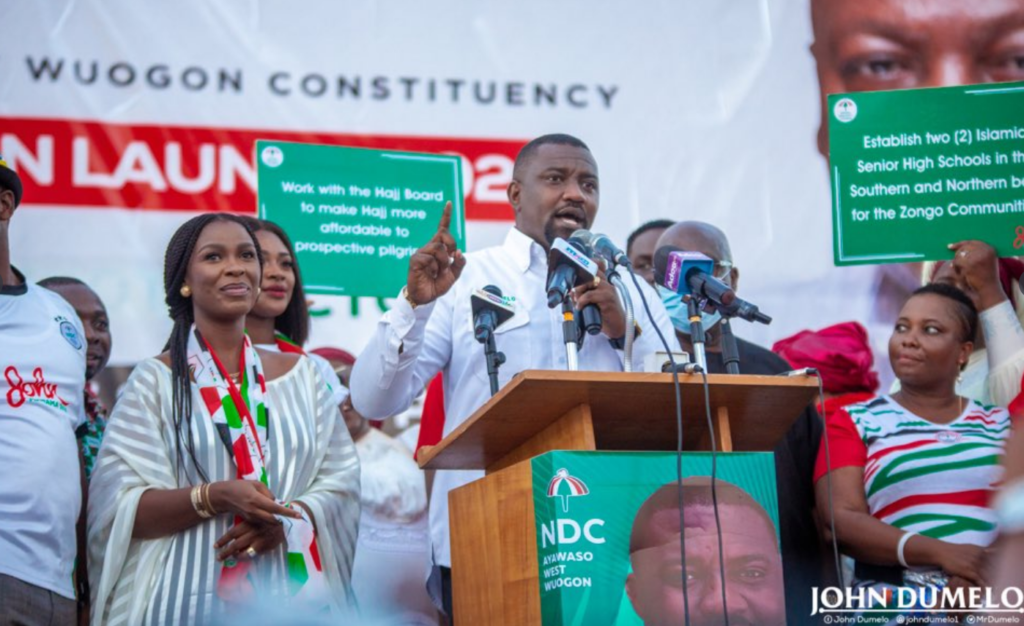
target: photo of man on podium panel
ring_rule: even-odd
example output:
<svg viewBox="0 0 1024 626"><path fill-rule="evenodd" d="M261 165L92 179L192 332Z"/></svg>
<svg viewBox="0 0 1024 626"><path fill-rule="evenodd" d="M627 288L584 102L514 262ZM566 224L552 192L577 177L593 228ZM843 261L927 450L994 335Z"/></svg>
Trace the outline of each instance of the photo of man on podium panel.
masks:
<svg viewBox="0 0 1024 626"><path fill-rule="evenodd" d="M516 373L529 369L569 369L562 308L549 306L549 252L558 239L568 240L579 229L590 229L597 215L600 193L597 164L587 145L573 136L559 134L542 136L526 144L517 156L507 194L516 219L503 244L463 255L448 230L451 212L447 207L436 235L410 258L407 283L392 309L385 313L352 371L351 388L354 408L371 420L402 412L438 372L443 372L445 408L444 435L450 434L491 397L491 378L484 348L475 335L473 296L483 289L513 311L513 316L491 330L494 347L506 356L498 373L497 388L506 385ZM602 269L591 280L568 291L571 308L581 310L592 304L600 314L600 332L584 335L577 354L579 370L622 371L624 366L623 338L627 329L624 308ZM448 492L484 476L482 471L438 471L434 481L429 511L433 564L429 586L434 599L452 616ZM640 294L628 279L626 286L637 312L631 367L639 372L647 355L664 349L653 324L642 311ZM656 324L672 349L679 350L666 313L653 289L640 283Z"/></svg>
<svg viewBox="0 0 1024 626"><path fill-rule="evenodd" d="M785 626L786 618L782 563L776 527L764 507L741 488L729 482L717 480L715 486L721 530L721 561L710 477L684 478L682 503L685 528L681 528L678 483L670 483L658 488L642 505L634 518L629 546L632 569L626 580L626 591L633 608L646 626L673 626L685 623L700 626L724 623L723 602L724 596L730 625ZM685 541L686 565L682 564L681 541ZM684 597L682 578L686 575L687 589ZM720 577L724 569L725 589L724 594Z"/></svg>

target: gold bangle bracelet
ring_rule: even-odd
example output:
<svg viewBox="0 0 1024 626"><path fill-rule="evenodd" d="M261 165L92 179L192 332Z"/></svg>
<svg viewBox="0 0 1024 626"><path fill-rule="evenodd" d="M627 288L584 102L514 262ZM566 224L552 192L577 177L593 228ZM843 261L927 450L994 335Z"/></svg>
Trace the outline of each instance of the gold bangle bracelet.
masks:
<svg viewBox="0 0 1024 626"><path fill-rule="evenodd" d="M204 519L211 517L209 513L206 510L201 501L202 493L202 485L198 485L192 488L190 495L193 507L197 514Z"/></svg>
<svg viewBox="0 0 1024 626"><path fill-rule="evenodd" d="M202 486L204 487L201 493L205 509L210 517L216 516L217 512L212 505L212 500L210 497L211 483L206 483Z"/></svg>

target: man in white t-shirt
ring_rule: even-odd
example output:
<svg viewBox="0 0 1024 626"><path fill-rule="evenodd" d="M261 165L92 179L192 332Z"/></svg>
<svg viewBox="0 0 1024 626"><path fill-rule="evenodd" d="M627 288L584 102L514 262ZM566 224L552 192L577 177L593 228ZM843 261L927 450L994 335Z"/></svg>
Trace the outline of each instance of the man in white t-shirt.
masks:
<svg viewBox="0 0 1024 626"><path fill-rule="evenodd" d="M76 619L76 592L73 575L77 553L76 526L82 506L82 466L74 431L84 421L83 404L86 363L85 333L74 310L57 294L27 282L24 276L10 264L9 223L22 197L21 181L0 157L0 375L0 464L5 476L0 482L0 626L11 624L72 624Z"/></svg>

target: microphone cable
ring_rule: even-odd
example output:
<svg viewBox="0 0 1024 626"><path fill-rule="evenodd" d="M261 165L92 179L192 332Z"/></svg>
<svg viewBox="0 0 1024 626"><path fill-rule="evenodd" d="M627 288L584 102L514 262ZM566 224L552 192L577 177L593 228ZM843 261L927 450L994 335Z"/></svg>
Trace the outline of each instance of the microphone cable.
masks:
<svg viewBox="0 0 1024 626"><path fill-rule="evenodd" d="M825 474L831 541L835 563L837 581L842 588L846 586L841 564L841 560L835 526L835 512L833 495L832 472L828 428L825 411L824 402L823 380L819 371L815 368L804 368L785 374L789 376L801 375L816 377L818 388L818 416L823 426L823 440L827 473Z"/></svg>
<svg viewBox="0 0 1024 626"><path fill-rule="evenodd" d="M823 381L819 371L814 368L808 368L808 375L813 374L817 380L819 393L818 398L819 418L823 426L823 441L825 449L826 467L827 471L826 475L831 539L834 555L837 579L841 588L845 588L845 582L843 574L837 536L835 528L835 510L833 500L832 467L830 453L828 427L824 406Z"/></svg>
<svg viewBox="0 0 1024 626"><path fill-rule="evenodd" d="M723 613L725 626L729 626L729 619L726 589L726 578L724 562L724 550L717 495L717 451L716 438L710 408L709 384L707 378L707 373L700 369L701 377L702 375L706 418L710 436L711 452L711 487L713 510L717 534L717 544L719 559L720 589L722 598Z"/></svg>
<svg viewBox="0 0 1024 626"><path fill-rule="evenodd" d="M680 523L680 551L682 571L682 585L684 605L684 625L689 626L690 620L688 597L688 574L685 541L685 515L683 503L682 466L683 438L683 429L681 391L678 372L672 349L655 321L648 302L636 276L631 267L626 265L628 272L639 295L648 319L666 351L671 367L674 388L677 430L676 466L678 493L678 508Z"/></svg>

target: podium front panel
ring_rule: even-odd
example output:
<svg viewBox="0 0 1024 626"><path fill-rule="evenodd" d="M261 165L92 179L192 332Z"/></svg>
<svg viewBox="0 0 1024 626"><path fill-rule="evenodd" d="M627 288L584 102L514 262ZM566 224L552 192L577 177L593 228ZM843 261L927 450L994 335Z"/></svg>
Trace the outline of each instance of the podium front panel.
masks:
<svg viewBox="0 0 1024 626"><path fill-rule="evenodd" d="M528 623L549 626L591 625L640 626L646 623L683 623L681 532L675 454L651 452L550 452L490 475L451 494L453 567L456 613L476 624ZM716 489L730 594L740 584L759 624L774 626L785 624L785 607L778 525L778 506L772 453L734 453L718 455ZM710 485L711 454L686 452L683 458L685 531L689 580L687 587L691 620L698 624L701 612L721 612L717 540ZM487 508L488 518L467 516L474 502ZM502 495L489 499L484 495L496 490ZM532 514L532 521L524 519L524 509Z"/></svg>

